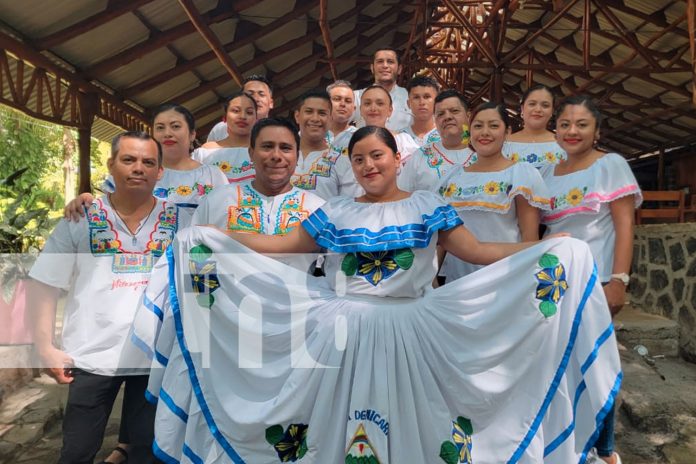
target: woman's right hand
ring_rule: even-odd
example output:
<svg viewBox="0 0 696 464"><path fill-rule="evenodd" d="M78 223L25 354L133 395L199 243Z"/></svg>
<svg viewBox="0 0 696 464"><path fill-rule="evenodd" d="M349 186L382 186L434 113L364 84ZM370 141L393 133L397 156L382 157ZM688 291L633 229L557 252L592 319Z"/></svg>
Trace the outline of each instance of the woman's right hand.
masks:
<svg viewBox="0 0 696 464"><path fill-rule="evenodd" d="M93 202L94 198L92 194L86 192L79 195L74 199L67 204L64 209L64 218L69 221L79 222L80 218L85 216L84 206L89 205Z"/></svg>

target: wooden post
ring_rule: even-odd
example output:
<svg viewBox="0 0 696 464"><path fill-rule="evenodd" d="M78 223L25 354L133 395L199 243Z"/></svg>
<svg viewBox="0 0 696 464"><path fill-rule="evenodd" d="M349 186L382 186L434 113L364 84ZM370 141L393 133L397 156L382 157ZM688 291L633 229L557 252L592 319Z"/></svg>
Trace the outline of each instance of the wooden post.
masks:
<svg viewBox="0 0 696 464"><path fill-rule="evenodd" d="M692 72L692 103L696 106L696 0L688 0L687 10L689 35Z"/></svg>
<svg viewBox="0 0 696 464"><path fill-rule="evenodd" d="M657 190L664 190L664 159L665 153L664 148L660 148L658 159L657 183Z"/></svg>
<svg viewBox="0 0 696 464"><path fill-rule="evenodd" d="M90 159L91 139L91 131L96 113L98 108L99 100L98 96L92 93L88 94L80 93L78 99L81 125L78 128L79 169L79 193L87 192L91 192L91 163Z"/></svg>

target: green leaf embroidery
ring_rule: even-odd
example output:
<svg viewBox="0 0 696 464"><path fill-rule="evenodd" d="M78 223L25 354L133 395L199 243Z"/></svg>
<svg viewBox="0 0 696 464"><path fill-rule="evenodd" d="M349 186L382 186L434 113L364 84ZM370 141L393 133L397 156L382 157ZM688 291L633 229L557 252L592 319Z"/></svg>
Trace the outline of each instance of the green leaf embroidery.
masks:
<svg viewBox="0 0 696 464"><path fill-rule="evenodd" d="M211 294L200 294L196 296L196 300L199 305L204 307L211 308L214 302L214 296Z"/></svg>
<svg viewBox="0 0 696 464"><path fill-rule="evenodd" d="M302 459L306 453L307 453L308 449L306 442L304 439L300 445L297 455L298 459Z"/></svg>
<svg viewBox="0 0 696 464"><path fill-rule="evenodd" d="M542 301L539 306L540 311L544 316L544 317L548 318L554 315L557 311L557 305L554 303L550 301Z"/></svg>
<svg viewBox="0 0 696 464"><path fill-rule="evenodd" d="M282 425L273 425L275 426L268 427L265 432L265 435L267 442L274 446L279 443L282 439L284 435L284 431Z"/></svg>
<svg viewBox="0 0 696 464"><path fill-rule="evenodd" d="M341 265L341 270L348 276L352 276L356 274L359 264L357 257L352 253L348 253L344 258Z"/></svg>
<svg viewBox="0 0 696 464"><path fill-rule="evenodd" d="M458 464L459 460L459 454L456 445L449 441L444 441L441 445L440 451L439 455L445 463L450 464Z"/></svg>
<svg viewBox="0 0 696 464"><path fill-rule="evenodd" d="M410 249L407 248L398 250L394 251L393 259L401 269L408 270L412 265L414 261L414 252Z"/></svg>
<svg viewBox="0 0 696 464"><path fill-rule="evenodd" d="M543 268L552 268L556 267L559 263L559 259L554 255L550 254L545 254L540 258L539 262L539 266Z"/></svg>
<svg viewBox="0 0 696 464"><path fill-rule="evenodd" d="M457 423L461 428L467 435L472 435L473 433L473 428L472 424L470 420L461 416L460 416L458 417L457 418Z"/></svg>
<svg viewBox="0 0 696 464"><path fill-rule="evenodd" d="M190 250L191 260L200 263L204 262L212 256L212 250L207 246L203 244L194 247Z"/></svg>

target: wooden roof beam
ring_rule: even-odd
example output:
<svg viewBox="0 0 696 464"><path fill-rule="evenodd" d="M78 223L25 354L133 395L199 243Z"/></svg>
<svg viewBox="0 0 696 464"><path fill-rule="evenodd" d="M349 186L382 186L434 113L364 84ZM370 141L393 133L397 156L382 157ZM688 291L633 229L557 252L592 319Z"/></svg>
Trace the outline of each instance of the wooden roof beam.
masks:
<svg viewBox="0 0 696 464"><path fill-rule="evenodd" d="M65 28L43 37L34 41L35 46L39 50L44 50L52 48L71 39L87 32L100 26L153 1L154 0L109 0L104 10L75 23Z"/></svg>
<svg viewBox="0 0 696 464"><path fill-rule="evenodd" d="M479 34L478 30L474 27L459 9L453 0L440 0L446 6L452 14L464 27L468 33L468 37L476 46L479 51L490 61L497 67L499 63L499 61L494 51L489 48L483 41Z"/></svg>
<svg viewBox="0 0 696 464"><path fill-rule="evenodd" d="M615 16L607 6L602 3L602 1L593 0L593 2L606 18L620 33L622 38L628 46L637 52L649 65L653 69L658 69L661 67L652 56L649 50L639 43L635 35L628 31L619 18Z"/></svg>
<svg viewBox="0 0 696 464"><path fill-rule="evenodd" d="M196 29L190 21L186 21L166 30L158 34L151 35L145 40L123 51L94 64L84 71L85 75L92 77L97 77L112 71L119 67L131 62L159 49L163 46L175 40L196 32ZM204 22L209 25L221 22L234 17L240 12L259 2L259 0L239 0L232 3L232 9L214 9L202 15Z"/></svg>
<svg viewBox="0 0 696 464"><path fill-rule="evenodd" d="M331 37L330 27L328 23L327 14L327 6L328 0L320 0L320 17L319 22L321 33L326 49L326 55L329 60L332 60L334 56L334 49ZM338 76L335 64L330 61L329 66L333 79L338 81Z"/></svg>
<svg viewBox="0 0 696 464"><path fill-rule="evenodd" d="M696 0L688 0L687 11L689 36L690 42L690 51L692 71L691 75L692 81L692 104L696 106Z"/></svg>
<svg viewBox="0 0 696 464"><path fill-rule="evenodd" d="M180 4L198 32L214 53L224 68L240 87L243 85L243 78L242 73L238 66L224 50L222 43L205 21L197 9L192 0L178 0Z"/></svg>
<svg viewBox="0 0 696 464"><path fill-rule="evenodd" d="M524 55L527 47L543 33L553 26L557 22L566 15L567 12L576 4L578 0L569 0L566 4L555 13L550 20L535 32L522 41L522 42L499 60L501 65L511 62L518 58L520 54Z"/></svg>
<svg viewBox="0 0 696 464"><path fill-rule="evenodd" d="M127 96L133 96L150 90L199 66L216 59L214 52L206 52L188 60L178 60L175 66L141 82L123 90L123 94ZM263 37L284 25L289 21L307 13L316 6L318 0L299 0L295 8L286 16L279 18L264 26L257 31L239 38L235 37L231 42L224 45L224 51L229 52L252 43L256 40Z"/></svg>

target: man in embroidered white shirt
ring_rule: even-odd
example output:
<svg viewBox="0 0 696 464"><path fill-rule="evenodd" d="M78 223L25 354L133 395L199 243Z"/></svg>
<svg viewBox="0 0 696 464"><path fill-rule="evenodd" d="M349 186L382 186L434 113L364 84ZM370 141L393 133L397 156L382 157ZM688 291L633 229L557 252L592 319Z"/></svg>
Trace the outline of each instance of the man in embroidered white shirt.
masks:
<svg viewBox="0 0 696 464"><path fill-rule="evenodd" d="M381 47L374 52L371 68L374 78L374 83L383 87L389 92L392 99L393 112L387 121L386 127L393 131L397 131L401 129L412 125L412 114L407 105L408 93L406 89L397 85L397 76L402 70L399 60L398 52L394 49L390 47ZM354 118L358 127L364 126L364 122L361 117L359 112L361 95L364 89L355 91L355 103L357 108Z"/></svg>
<svg viewBox="0 0 696 464"><path fill-rule="evenodd" d="M145 401L144 395L151 361L129 341L129 332L138 302L148 282L152 265L172 240L178 227L177 207L153 197L152 191L163 171L161 146L144 132L125 132L114 139L108 166L117 188L115 192L97 199L87 207L86 218L78 222L61 221L51 235L30 273L28 304L32 315L35 346L43 366L60 384L70 384L63 424L63 446L58 463L92 463L101 446L105 427L119 389L125 382L125 390L118 452L112 454L107 462L123 462L130 451L140 452L137 462L155 462L151 452L155 408ZM68 292L63 321L62 345L54 345L53 334L56 305L61 289Z"/></svg>

